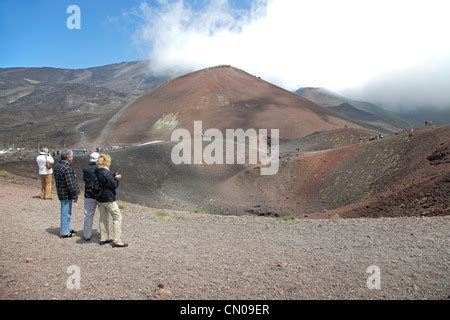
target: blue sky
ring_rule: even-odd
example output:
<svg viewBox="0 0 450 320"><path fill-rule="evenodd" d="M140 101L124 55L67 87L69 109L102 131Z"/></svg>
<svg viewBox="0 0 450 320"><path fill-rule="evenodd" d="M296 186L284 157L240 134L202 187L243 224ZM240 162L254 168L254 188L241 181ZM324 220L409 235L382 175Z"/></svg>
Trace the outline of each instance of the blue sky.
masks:
<svg viewBox="0 0 450 320"><path fill-rule="evenodd" d="M152 74L173 76L220 64L230 64L290 90L305 86L325 87L359 100L366 100L392 107L431 105L449 109L450 101L450 42L443 40L448 38L450 1L440 0L383 0L371 1L349 0L344 1L328 0L315 1L307 0L184 0L183 5L177 0L0 0L0 67L43 67L82 68L149 58L152 62ZM68 30L65 24L69 16L66 12L69 5L78 5L81 9L81 30ZM143 1L154 10L139 10Z"/></svg>
<svg viewBox="0 0 450 320"><path fill-rule="evenodd" d="M20 66L37 67L45 66L69 68L80 68L141 59L147 58L146 53L133 42L133 36L139 26L139 18L130 14L141 4L142 0L32 0L28 1L8 0L0 0L0 67L16 67ZM81 10L81 30L69 30L66 26L66 21L69 16L66 12L68 5L78 5ZM242 8L248 8L250 1L236 1L229 1L232 6ZM186 2L195 9L205 5L205 0L191 0ZM158 0L146 0L148 6L158 6Z"/></svg>

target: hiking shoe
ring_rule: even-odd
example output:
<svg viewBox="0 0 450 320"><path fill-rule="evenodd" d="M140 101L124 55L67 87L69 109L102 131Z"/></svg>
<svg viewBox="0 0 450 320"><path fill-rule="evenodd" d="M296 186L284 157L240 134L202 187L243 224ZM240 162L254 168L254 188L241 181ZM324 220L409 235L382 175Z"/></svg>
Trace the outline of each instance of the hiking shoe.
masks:
<svg viewBox="0 0 450 320"><path fill-rule="evenodd" d="M114 240L107 240L105 241L100 241L99 243L100 245L104 245L110 243L114 242L112 241Z"/></svg>
<svg viewBox="0 0 450 320"><path fill-rule="evenodd" d="M62 235L61 238L70 238L74 235L71 233L67 235Z"/></svg>
<svg viewBox="0 0 450 320"><path fill-rule="evenodd" d="M115 242L113 242L112 245L113 248L123 248L128 247L128 244L124 243L121 243L119 244Z"/></svg>

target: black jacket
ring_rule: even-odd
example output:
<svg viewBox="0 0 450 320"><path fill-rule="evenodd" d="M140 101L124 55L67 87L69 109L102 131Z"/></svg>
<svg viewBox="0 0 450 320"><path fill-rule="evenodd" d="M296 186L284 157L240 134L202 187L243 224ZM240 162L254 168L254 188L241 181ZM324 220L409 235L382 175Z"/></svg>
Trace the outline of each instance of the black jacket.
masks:
<svg viewBox="0 0 450 320"><path fill-rule="evenodd" d="M84 197L86 198L95 199L95 196L92 189L93 189L94 183L96 179L95 170L97 168L95 162L90 162L88 166L83 169L83 179L85 183L85 190Z"/></svg>
<svg viewBox="0 0 450 320"><path fill-rule="evenodd" d="M112 172L104 168L95 168L95 174L98 182L98 186L100 190L96 195L96 200L101 203L112 202L116 201L116 189L119 185L119 181L115 180Z"/></svg>
<svg viewBox="0 0 450 320"><path fill-rule="evenodd" d="M60 161L57 165L53 170L53 173L59 200L73 200L78 198L79 193L79 187L77 178L73 169L71 165L66 161Z"/></svg>

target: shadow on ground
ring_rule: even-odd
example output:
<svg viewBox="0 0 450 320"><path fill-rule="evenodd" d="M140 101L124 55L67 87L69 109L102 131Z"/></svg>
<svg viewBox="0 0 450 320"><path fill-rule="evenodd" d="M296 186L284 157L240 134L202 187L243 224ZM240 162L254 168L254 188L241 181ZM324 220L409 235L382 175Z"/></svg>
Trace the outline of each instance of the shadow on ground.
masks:
<svg viewBox="0 0 450 320"><path fill-rule="evenodd" d="M85 241L83 238L83 232L84 231L80 230L78 232L77 230L73 236L73 237L77 237L79 238L76 242L80 244L85 244L99 242L100 240L100 234L97 230L93 230L92 233L90 241ZM50 227L52 228L47 228L46 231L50 234L55 236L60 237L60 228Z"/></svg>

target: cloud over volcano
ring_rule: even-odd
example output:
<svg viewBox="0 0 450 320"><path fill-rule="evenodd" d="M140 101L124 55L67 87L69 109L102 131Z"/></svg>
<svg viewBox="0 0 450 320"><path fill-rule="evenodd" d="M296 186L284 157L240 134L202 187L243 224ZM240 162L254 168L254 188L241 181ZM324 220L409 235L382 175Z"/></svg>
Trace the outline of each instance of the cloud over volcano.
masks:
<svg viewBox="0 0 450 320"><path fill-rule="evenodd" d="M387 75L391 77L399 72L399 82L408 79L411 89L418 86L412 82L422 83L424 78L441 88L440 83L448 80L447 74L434 77L435 73L427 71L427 63L436 62L436 57L448 56L450 52L450 43L445 40L450 29L450 21L447 17L449 1L434 0L428 1L363 1L352 0L336 1L328 0L310 1L266 0L252 1L250 9L240 9L225 0L200 1L201 5L194 6L186 1L174 1L166 0L153 7L144 2L140 5L140 12L143 22L137 33L137 38L151 49L148 56L157 72L177 75L194 70L220 64L229 64L248 71L291 90L303 86L319 86L337 90L360 88ZM448 59L440 59L436 68L448 71ZM424 100L429 95L435 96L435 92L423 90ZM395 92L390 92L388 97L379 98L395 100ZM450 99L445 97L444 105Z"/></svg>

